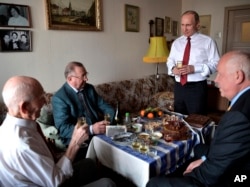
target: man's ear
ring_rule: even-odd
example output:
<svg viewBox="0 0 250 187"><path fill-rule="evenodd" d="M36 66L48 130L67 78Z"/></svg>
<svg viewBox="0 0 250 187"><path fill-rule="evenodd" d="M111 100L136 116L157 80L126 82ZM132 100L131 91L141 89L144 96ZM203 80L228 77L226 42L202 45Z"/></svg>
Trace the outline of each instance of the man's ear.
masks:
<svg viewBox="0 0 250 187"><path fill-rule="evenodd" d="M245 76L243 71L242 70L238 70L236 73L236 80L237 84L238 84L242 83L245 79Z"/></svg>
<svg viewBox="0 0 250 187"><path fill-rule="evenodd" d="M20 112L20 113L25 114L29 113L29 103L27 102L22 102L19 104Z"/></svg>

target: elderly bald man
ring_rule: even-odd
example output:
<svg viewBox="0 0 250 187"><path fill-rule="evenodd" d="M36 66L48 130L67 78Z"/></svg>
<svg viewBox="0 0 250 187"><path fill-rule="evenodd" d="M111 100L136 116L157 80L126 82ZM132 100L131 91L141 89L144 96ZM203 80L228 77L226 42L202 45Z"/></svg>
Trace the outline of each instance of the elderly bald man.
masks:
<svg viewBox="0 0 250 187"><path fill-rule="evenodd" d="M57 161L54 160L53 155L48 146L46 140L40 132L39 126L37 125L36 120L39 117L41 108L45 103L44 90L41 84L34 78L25 76L15 76L8 79L3 88L2 94L4 102L8 108L8 112L4 121L0 128L0 186L45 186L49 187L66 186L74 186L97 187L101 186L112 187L116 185L109 179L105 178L97 180L96 167L93 161L89 159L84 159L74 165L72 163L82 143L88 139L88 129L86 125L74 128L72 138L64 155Z"/></svg>

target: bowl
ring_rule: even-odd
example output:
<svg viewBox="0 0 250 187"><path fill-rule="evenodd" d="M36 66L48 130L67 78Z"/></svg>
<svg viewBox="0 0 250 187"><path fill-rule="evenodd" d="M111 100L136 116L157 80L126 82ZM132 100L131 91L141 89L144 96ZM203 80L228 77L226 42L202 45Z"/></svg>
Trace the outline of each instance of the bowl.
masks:
<svg viewBox="0 0 250 187"><path fill-rule="evenodd" d="M162 138L163 134L161 132L157 131L155 132L153 132L151 137L153 141L154 140L158 140Z"/></svg>

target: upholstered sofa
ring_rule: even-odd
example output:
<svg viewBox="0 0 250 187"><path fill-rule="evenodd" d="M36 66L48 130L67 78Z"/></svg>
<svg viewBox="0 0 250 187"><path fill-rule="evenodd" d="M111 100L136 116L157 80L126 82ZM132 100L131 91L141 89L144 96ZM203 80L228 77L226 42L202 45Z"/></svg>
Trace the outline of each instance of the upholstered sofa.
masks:
<svg viewBox="0 0 250 187"><path fill-rule="evenodd" d="M173 105L173 94L174 82L173 78L165 74L161 74L157 80L155 75L151 75L145 76L141 78L135 79L131 79L111 82L95 85L95 88L98 94L102 96L106 102L107 102L115 108L118 101L119 102L120 110L122 116L124 116L125 112L130 112L131 114L138 115L140 110L150 106L150 107L165 106L171 109ZM42 128L43 132L47 137L52 138L50 137L56 138L57 134L57 130L54 126L53 113L52 104L51 106L50 100L54 93L48 93L47 98L48 104L42 108L40 117L36 120ZM3 103L0 103L0 124L1 124L6 114L7 110ZM60 141L56 142L57 143L60 148Z"/></svg>

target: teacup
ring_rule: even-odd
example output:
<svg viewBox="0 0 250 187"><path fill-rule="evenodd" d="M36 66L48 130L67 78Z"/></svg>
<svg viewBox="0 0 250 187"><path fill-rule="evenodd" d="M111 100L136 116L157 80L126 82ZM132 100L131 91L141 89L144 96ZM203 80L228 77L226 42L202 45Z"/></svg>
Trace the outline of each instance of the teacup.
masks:
<svg viewBox="0 0 250 187"><path fill-rule="evenodd" d="M138 133L142 131L142 124L138 123L136 123L132 125L132 129L133 128L135 133Z"/></svg>

